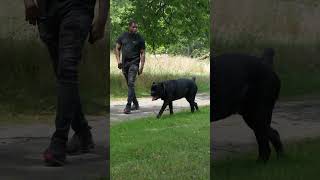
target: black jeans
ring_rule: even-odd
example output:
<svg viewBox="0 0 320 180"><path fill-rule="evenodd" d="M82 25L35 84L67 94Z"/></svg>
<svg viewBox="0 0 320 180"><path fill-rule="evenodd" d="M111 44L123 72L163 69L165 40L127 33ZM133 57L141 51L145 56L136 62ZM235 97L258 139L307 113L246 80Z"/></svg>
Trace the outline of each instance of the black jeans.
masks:
<svg viewBox="0 0 320 180"><path fill-rule="evenodd" d="M135 84L136 76L138 72L139 68L139 66L135 64L132 64L128 66L124 66L123 70L123 74L124 74L128 87L128 94L127 103L127 107L131 107L132 101L134 104L138 104L138 102L135 93Z"/></svg>
<svg viewBox="0 0 320 180"><path fill-rule="evenodd" d="M90 0L76 1L78 0L66 0L62 1L58 0L50 0L46 1L39 1L46 4L39 4L41 15L38 21L38 27L41 38L48 48L57 82L57 109L55 123L56 129L52 137L52 144L55 141L65 144L67 142L70 125L77 134L88 130L89 128L88 124L83 114L80 99L78 83L78 66L81 59L81 52L85 41L90 31L93 17L93 10Z"/></svg>

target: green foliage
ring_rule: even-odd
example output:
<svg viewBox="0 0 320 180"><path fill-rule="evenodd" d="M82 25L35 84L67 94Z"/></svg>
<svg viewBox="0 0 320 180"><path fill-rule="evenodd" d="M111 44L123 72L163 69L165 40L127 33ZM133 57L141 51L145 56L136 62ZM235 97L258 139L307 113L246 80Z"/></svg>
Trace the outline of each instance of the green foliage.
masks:
<svg viewBox="0 0 320 180"><path fill-rule="evenodd" d="M140 33L144 36L149 50L155 53L164 53L190 55L198 56L208 51L209 51L209 22L210 13L208 0L200 0L190 1L186 3L180 0L134 0L130 1L126 0L111 0L111 19L112 29L111 38L112 48L114 46L116 39L123 31L127 31L128 23L131 19L135 19L138 23Z"/></svg>

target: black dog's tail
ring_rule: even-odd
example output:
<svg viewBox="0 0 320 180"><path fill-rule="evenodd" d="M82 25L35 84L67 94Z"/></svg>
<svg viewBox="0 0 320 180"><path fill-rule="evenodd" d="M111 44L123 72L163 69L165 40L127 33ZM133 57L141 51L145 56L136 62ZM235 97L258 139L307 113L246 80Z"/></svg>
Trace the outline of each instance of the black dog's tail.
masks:
<svg viewBox="0 0 320 180"><path fill-rule="evenodd" d="M266 63L272 66L273 66L274 62L273 64L273 59L275 54L274 50L271 48L266 48L263 53L263 56L262 57L265 62Z"/></svg>
<svg viewBox="0 0 320 180"><path fill-rule="evenodd" d="M196 80L196 77L192 77L192 79L195 83Z"/></svg>

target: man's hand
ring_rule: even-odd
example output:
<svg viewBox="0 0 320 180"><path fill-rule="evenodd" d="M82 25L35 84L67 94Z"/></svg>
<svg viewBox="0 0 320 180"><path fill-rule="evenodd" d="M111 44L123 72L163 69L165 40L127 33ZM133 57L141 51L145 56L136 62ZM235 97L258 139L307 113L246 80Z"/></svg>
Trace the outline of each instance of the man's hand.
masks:
<svg viewBox="0 0 320 180"><path fill-rule="evenodd" d="M105 24L106 24L109 11L107 0L99 0L98 16L97 17L94 23L93 23L91 31L90 30L89 43L91 43L92 44L99 40L103 38L105 33Z"/></svg>
<svg viewBox="0 0 320 180"><path fill-rule="evenodd" d="M37 23L37 19L40 13L39 7L37 5L34 0L24 0L25 6L25 20L29 22L29 24L36 25Z"/></svg>
<svg viewBox="0 0 320 180"><path fill-rule="evenodd" d="M138 75L141 75L142 74L145 62L145 49L141 49L140 51L140 55L141 63L140 68L138 72Z"/></svg>
<svg viewBox="0 0 320 180"><path fill-rule="evenodd" d="M89 41L92 44L99 40L103 38L105 33L105 22L101 22L101 20L98 20L94 22L92 28L90 32Z"/></svg>
<svg viewBox="0 0 320 180"><path fill-rule="evenodd" d="M141 75L143 71L143 67L140 67L138 73L138 75Z"/></svg>
<svg viewBox="0 0 320 180"><path fill-rule="evenodd" d="M122 63L118 63L118 69L122 69Z"/></svg>

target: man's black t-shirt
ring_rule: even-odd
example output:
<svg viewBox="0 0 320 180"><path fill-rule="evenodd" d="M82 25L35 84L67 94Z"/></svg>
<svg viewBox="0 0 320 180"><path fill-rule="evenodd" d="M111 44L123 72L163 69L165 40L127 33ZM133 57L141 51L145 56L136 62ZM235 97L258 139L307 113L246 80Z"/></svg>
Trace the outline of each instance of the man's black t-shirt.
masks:
<svg viewBox="0 0 320 180"><path fill-rule="evenodd" d="M121 45L122 58L122 62L124 66L129 66L127 65L135 64L139 65L140 61L140 50L145 49L145 42L141 35L137 33L133 34L134 33L125 32L117 39L117 43Z"/></svg>

